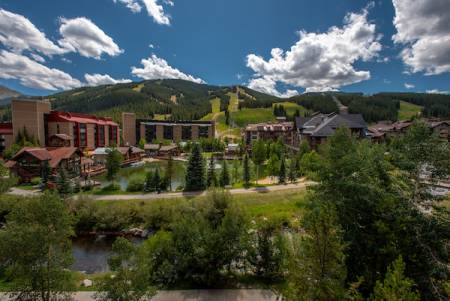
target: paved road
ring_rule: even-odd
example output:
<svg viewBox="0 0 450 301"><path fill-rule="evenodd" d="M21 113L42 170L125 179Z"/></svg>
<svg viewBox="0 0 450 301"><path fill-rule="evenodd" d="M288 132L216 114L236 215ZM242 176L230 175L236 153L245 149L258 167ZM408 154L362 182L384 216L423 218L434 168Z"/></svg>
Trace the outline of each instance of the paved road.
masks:
<svg viewBox="0 0 450 301"><path fill-rule="evenodd" d="M89 197L95 200L147 200L166 199L171 198L194 197L200 196L208 194L207 192L171 192L173 193L150 194L141 194L119 195L93 195ZM230 194L235 195L253 194L260 193L264 193L281 191L292 190L304 190L307 186L312 184L313 182L306 181L308 182L301 182L293 184L281 185L276 185L264 187L259 187L247 189L240 188L238 189L229 189Z"/></svg>
<svg viewBox="0 0 450 301"><path fill-rule="evenodd" d="M277 301L277 296L269 290L251 289L233 289L226 290L222 289L220 290L187 290L165 291L161 291L150 300L153 301ZM73 296L75 301L93 301L94 292L78 292ZM4 294L0 294L0 301L10 301L8 297Z"/></svg>

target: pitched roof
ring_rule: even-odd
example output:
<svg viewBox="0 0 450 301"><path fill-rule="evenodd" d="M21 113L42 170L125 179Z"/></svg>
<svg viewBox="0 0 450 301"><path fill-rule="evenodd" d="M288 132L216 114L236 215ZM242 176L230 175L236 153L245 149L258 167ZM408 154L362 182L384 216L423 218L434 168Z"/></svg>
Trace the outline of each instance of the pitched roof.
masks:
<svg viewBox="0 0 450 301"><path fill-rule="evenodd" d="M160 144L145 144L144 149L147 150L159 150L160 146Z"/></svg>
<svg viewBox="0 0 450 301"><path fill-rule="evenodd" d="M309 117L296 117L296 126L302 133L317 137L327 137L333 135L336 129L342 126L345 126L351 129L363 129L367 128L367 125L363 118L361 114L337 114L334 113L330 114L319 114Z"/></svg>
<svg viewBox="0 0 450 301"><path fill-rule="evenodd" d="M81 156L83 156L83 153L78 148L72 147L60 147L58 148L48 148L48 152L50 153L51 158L50 162L50 166L53 168L58 166L61 160L65 159L69 159L73 154L77 153Z"/></svg>
<svg viewBox="0 0 450 301"><path fill-rule="evenodd" d="M170 151L178 148L179 147L175 144L172 144L168 145L163 145L160 147L160 151Z"/></svg>
<svg viewBox="0 0 450 301"><path fill-rule="evenodd" d="M49 161L50 167L54 168L58 166L61 160L70 158L73 154L77 152L81 157L83 154L78 148L72 147L46 148L34 147L23 147L12 159L12 161L16 161L21 156L26 153L34 157L40 161Z"/></svg>

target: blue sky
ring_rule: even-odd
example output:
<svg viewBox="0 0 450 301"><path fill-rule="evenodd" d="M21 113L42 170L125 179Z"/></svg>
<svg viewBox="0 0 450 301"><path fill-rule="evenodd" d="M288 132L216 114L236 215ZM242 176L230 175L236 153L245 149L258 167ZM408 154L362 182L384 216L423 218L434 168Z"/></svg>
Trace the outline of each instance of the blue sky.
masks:
<svg viewBox="0 0 450 301"><path fill-rule="evenodd" d="M158 78L180 78L217 85L243 84L273 95L286 96L311 91L339 90L372 93L383 91L450 91L450 33L441 26L450 20L450 2L443 0L417 0L414 12L406 0L357 1L353 0L154 0L59 0L0 0L0 84L28 94L43 95L79 86ZM423 20L428 20L428 30L423 30Z"/></svg>

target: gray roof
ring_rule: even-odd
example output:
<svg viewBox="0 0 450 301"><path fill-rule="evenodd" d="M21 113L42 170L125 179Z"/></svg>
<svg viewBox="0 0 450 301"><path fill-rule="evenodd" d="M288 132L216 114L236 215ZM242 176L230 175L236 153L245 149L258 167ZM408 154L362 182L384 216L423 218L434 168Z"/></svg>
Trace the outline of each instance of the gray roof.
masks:
<svg viewBox="0 0 450 301"><path fill-rule="evenodd" d="M296 126L302 134L306 134L317 137L327 137L333 135L336 129L342 126L347 127L351 129L366 129L367 125L363 118L361 114L337 114L334 113L330 114L319 114L309 117L296 117Z"/></svg>

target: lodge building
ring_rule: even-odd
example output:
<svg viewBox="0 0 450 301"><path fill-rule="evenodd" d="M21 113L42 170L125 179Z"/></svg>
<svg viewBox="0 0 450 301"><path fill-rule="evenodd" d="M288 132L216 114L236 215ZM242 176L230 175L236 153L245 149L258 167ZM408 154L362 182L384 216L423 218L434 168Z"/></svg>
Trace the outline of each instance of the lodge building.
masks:
<svg viewBox="0 0 450 301"><path fill-rule="evenodd" d="M12 130L13 134L12 141L14 141L20 132L26 131L28 135L32 137L39 143L41 147L75 147L84 150L92 150L98 147L105 147L119 144L119 126L108 117L98 117L93 115L55 111L51 111L51 103L47 100L13 100L11 104L12 118Z"/></svg>
<svg viewBox="0 0 450 301"><path fill-rule="evenodd" d="M214 121L173 121L144 119L136 119L136 115L133 113L122 113L123 139L123 143L126 145L137 145L143 137L147 143L151 143L155 141L169 141L177 143L184 141L195 141L201 138L215 138L215 125Z"/></svg>

